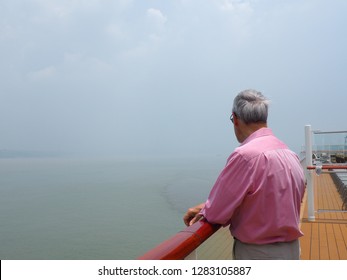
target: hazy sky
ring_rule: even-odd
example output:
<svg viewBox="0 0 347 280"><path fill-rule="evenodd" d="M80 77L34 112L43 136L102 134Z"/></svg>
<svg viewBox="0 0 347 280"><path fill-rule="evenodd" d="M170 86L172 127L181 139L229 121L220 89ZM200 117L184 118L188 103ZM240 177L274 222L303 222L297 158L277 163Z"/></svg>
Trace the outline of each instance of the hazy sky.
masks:
<svg viewBox="0 0 347 280"><path fill-rule="evenodd" d="M268 124L280 138L297 152L304 143L304 126L311 123L314 129L346 130L347 83L347 1L293 0L273 1L267 0L150 0L0 0L0 132L0 149L35 150L114 156L120 155L221 154L226 156L238 145L229 118L234 96L243 89L255 88L272 100Z"/></svg>

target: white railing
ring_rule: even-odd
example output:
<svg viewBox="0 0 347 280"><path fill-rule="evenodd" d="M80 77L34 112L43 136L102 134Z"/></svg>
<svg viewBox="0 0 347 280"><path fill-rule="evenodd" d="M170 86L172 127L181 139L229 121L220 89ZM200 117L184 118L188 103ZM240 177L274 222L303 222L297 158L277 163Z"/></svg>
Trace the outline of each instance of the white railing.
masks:
<svg viewBox="0 0 347 280"><path fill-rule="evenodd" d="M307 192L308 214L308 221L315 221L314 193L313 182L312 176L314 171L318 174L329 172L340 172L336 170L347 169L347 165L340 165L324 164L319 162L313 167L312 157L313 153L312 146L313 148L312 141L312 134L332 134L347 133L347 131L326 131L312 130L311 125L306 125L305 128L305 169L307 184ZM343 147L343 156L345 156L345 150L347 139L346 135L344 145L326 145L326 147ZM331 153L338 151L331 150ZM323 152L330 152L328 150Z"/></svg>
<svg viewBox="0 0 347 280"><path fill-rule="evenodd" d="M310 221L314 221L315 219L314 206L314 193L312 175L312 171L307 168L308 166L312 166L312 132L311 125L306 125L305 128L305 151L306 155L305 160L306 166L305 170L306 174L307 192L308 214L308 220Z"/></svg>

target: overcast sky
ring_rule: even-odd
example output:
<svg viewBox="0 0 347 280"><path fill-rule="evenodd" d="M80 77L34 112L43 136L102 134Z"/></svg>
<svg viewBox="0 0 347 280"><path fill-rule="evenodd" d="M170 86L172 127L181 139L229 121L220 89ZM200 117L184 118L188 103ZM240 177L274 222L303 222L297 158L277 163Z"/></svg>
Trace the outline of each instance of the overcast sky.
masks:
<svg viewBox="0 0 347 280"><path fill-rule="evenodd" d="M150 0L0 0L0 149L35 150L111 156L125 155L218 154L227 156L238 145L229 118L234 96L243 89L255 88L272 100L269 116L269 127L297 153L304 142L304 125L311 124L315 130L346 130L347 83L347 1L297 0L272 1L268 0Z"/></svg>

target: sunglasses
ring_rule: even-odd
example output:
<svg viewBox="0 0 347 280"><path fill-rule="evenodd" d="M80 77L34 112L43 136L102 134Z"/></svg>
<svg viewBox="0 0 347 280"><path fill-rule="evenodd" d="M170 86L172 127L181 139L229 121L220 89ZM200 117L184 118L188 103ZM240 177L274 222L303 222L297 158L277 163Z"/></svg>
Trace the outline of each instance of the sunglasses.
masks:
<svg viewBox="0 0 347 280"><path fill-rule="evenodd" d="M234 123L234 115L237 117L235 113L232 113L230 117L231 122Z"/></svg>

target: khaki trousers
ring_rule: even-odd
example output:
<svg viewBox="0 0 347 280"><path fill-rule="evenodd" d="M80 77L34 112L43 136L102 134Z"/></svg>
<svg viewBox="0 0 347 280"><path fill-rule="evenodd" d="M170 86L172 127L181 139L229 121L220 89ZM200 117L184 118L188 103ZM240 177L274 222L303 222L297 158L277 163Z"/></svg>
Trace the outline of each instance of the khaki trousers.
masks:
<svg viewBox="0 0 347 280"><path fill-rule="evenodd" d="M256 244L252 244L244 243L236 239L235 238L233 246L233 256L234 260L300 260L300 245L299 240L288 242L280 242L260 245Z"/></svg>

